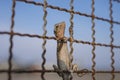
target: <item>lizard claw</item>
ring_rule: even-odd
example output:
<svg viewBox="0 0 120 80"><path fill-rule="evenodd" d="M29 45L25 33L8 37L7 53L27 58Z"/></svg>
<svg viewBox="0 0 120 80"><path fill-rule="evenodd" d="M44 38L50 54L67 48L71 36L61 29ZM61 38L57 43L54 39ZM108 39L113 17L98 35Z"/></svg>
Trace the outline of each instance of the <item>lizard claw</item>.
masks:
<svg viewBox="0 0 120 80"><path fill-rule="evenodd" d="M53 65L54 70L57 71L59 70L57 66L55 65ZM61 76L63 75L59 72L56 73L60 76Z"/></svg>
<svg viewBox="0 0 120 80"><path fill-rule="evenodd" d="M78 69L78 65L76 64L75 63L72 67L73 72L74 71L77 71Z"/></svg>

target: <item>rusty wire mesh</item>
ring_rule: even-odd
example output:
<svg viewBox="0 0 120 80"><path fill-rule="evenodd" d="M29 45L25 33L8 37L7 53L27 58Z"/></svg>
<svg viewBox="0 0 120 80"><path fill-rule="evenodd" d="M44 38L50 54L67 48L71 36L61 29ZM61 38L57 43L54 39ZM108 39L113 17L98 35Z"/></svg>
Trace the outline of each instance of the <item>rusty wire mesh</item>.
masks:
<svg viewBox="0 0 120 80"><path fill-rule="evenodd" d="M67 71L62 71L58 70L58 71L51 70L47 70L44 65L45 65L46 61L46 56L45 58L46 52L46 43L48 39L52 40L56 40L57 39L53 36L46 36L47 32L46 28L47 22L47 18L46 20L47 15L47 11L46 8L49 8L54 9L68 13L70 13L70 17L69 21L70 21L69 33L70 37L69 36L68 40L70 43L70 48L71 64L73 60L73 53L74 49L73 47L73 43L78 43L91 45L92 47L92 52L91 50L92 56L92 60L91 58L92 64L92 71L74 71L74 73L83 73L81 72L88 73L92 73L92 79L95 80L95 74L98 73L111 73L112 77L111 80L114 80L115 78L115 74L113 73L120 73L120 71L115 71L114 62L115 64L114 55L115 54L113 49L115 48L120 49L120 46L115 45L113 44L114 40L113 34L114 34L113 28L114 28L113 24L117 24L120 25L120 22L116 21L113 20L113 13L112 6L113 8L112 1L112 0L109 0L109 15L110 19L107 19L100 17L94 15L95 10L94 3L95 5L95 0L92 0L91 7L91 11L92 9L91 15L85 13L77 12L79 11L74 11L74 6L73 4L74 0L70 0L70 10L56 6L50 5L47 2L47 0L44 0L44 3L37 2L28 0L12 0L12 10L11 21L10 32L6 31L0 31L0 35L8 35L10 36L9 40L10 44L9 51L9 56L8 63L9 67L8 70L0 70L0 74L1 73L5 72L8 73L8 80L12 80L12 73L41 73L41 76L42 80L46 80L44 75L47 71L47 73L56 72L65 72ZM13 50L14 45L13 44L13 38L14 36L18 36L22 37L27 36L25 37L36 38L43 39L43 45L42 43L43 52L41 56L43 60L41 67L42 67L42 70L28 70L30 71L22 70L12 70L12 66ZM42 36L39 35L25 34L20 33L12 31L14 30L14 25L15 21L14 19L15 15L15 11L16 1L24 2L24 3L28 4L32 4L38 6L42 6L43 8L44 15L43 18L44 23L43 26L43 31L44 31ZM73 30L74 20L73 22L74 14L76 14L80 16L84 16L90 18L91 18L91 22L92 24L91 28L92 32L91 39L92 37L92 42L79 40L75 39L74 40L73 32L74 34ZM110 47L111 57L111 66L112 70L110 71L96 71L95 68L96 64L95 59L96 55L95 52L96 46L106 47ZM95 27L95 19L100 20L106 22L108 22L110 25L110 44L96 43L95 32L96 34ZM120 0L113 0L114 1L119 3L120 1ZM72 80L72 76L71 79Z"/></svg>
<svg viewBox="0 0 120 80"><path fill-rule="evenodd" d="M120 0L112 0L117 2L120 3Z"/></svg>

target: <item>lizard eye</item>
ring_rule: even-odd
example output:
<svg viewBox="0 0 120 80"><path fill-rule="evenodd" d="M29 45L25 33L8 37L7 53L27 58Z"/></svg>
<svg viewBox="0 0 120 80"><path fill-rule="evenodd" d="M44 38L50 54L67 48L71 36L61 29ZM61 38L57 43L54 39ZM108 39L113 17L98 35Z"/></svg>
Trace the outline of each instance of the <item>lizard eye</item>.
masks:
<svg viewBox="0 0 120 80"><path fill-rule="evenodd" d="M55 26L58 27L58 25Z"/></svg>

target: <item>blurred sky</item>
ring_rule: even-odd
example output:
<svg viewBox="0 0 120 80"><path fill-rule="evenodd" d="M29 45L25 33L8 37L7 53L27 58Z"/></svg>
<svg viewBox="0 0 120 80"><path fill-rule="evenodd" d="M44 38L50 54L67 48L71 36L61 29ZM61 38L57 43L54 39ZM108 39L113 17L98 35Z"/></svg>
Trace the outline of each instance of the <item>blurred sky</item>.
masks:
<svg viewBox="0 0 120 80"><path fill-rule="evenodd" d="M15 13L16 13L15 18L15 23L14 30L15 32L24 33L35 34L42 35L43 33L43 28L42 30L43 24L43 17L44 13L43 11L43 7L30 4L28 4L21 2L16 2ZM14 54L13 58L13 62L22 67L39 64L39 66L42 62L42 60L41 55L43 51L42 48L43 39L24 37L14 36L13 41L14 41L13 54ZM91 37L92 33L91 26L92 26L91 22L91 18L86 17L75 14L73 19L74 23L74 29L73 27L74 33L74 38L80 40L86 41L90 41L91 43L92 39ZM47 18L47 27L46 25L47 31L47 36L54 36L53 29L54 31L54 24L64 21L66 22L66 27L65 36L69 37L69 28L70 24L69 20L70 18L70 14L62 11L60 11L53 9L47 8L47 13L48 11ZM73 43L74 50L73 54L74 58L74 63L80 64L79 65L80 69L87 68L87 69L91 69L92 62L91 60L92 56L91 49L92 51L92 47L91 45L83 44L79 44ZM108 47L104 47L96 46L96 51L95 49L96 56L95 61L96 59L96 67L94 67L98 70L109 70L112 68L110 67L111 61L110 57L111 55L110 48ZM11 18L11 14L12 0L1 0L0 5L0 31L10 31ZM97 43L101 43L110 44L110 23L104 21L98 20L95 19L95 31L96 31L95 35L96 41ZM106 19L110 19L109 14L110 13L109 8L109 0L95 0L95 16L101 17ZM46 66L52 67L53 64L56 64L57 60L56 59L56 41L52 40L47 40L46 49L47 49L46 56L45 56L47 61ZM9 41L9 36L7 35L0 35L0 63L4 63L7 62L9 52L8 52L10 44ZM91 0L74 0L74 11L78 11L82 13L85 13L90 15L92 10L91 7ZM70 0L47 0L48 4L61 7L63 8L70 9L69 2L70 4ZM120 12L119 7L120 9L120 3L114 2L113 3L113 20L115 21L119 21L120 23ZM114 24L114 29L113 27L114 33L114 43L112 44L120 46L120 25ZM115 68L120 71L120 49L114 49L115 57L114 55L115 61ZM35 0L33 1L40 2L44 2L41 0Z"/></svg>

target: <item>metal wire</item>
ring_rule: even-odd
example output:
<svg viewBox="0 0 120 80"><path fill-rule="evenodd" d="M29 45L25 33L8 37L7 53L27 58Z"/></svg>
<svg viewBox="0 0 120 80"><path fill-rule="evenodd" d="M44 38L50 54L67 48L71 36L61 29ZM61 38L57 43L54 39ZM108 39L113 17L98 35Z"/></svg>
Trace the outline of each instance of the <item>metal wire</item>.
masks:
<svg viewBox="0 0 120 80"><path fill-rule="evenodd" d="M85 13L82 13L77 11L73 11L63 8L56 6L54 6L47 4L47 8L55 9L56 10L63 11L69 13L78 14L78 15L87 17L91 18L93 16ZM107 23L111 22L115 24L119 24L120 26L120 22L116 21L112 21L108 19L102 18L103 17L94 16L95 19L107 22L109 22ZM44 4L39 2L31 1L27 0L29 1L25 0L15 0L17 1L24 2L30 4L36 5L39 6L43 6Z"/></svg>
<svg viewBox="0 0 120 80"><path fill-rule="evenodd" d="M0 35L8 35L10 36L9 40L10 44L9 51L8 68L8 70L0 70L0 73L8 73L8 80L12 80L12 73L41 73L41 76L42 80L45 80L45 72L49 73L54 72L67 72L69 71L53 70L47 70L45 67L46 59L45 54L46 56L46 49L45 44L46 46L47 39L54 40L56 40L56 37L51 36L46 36L47 32L46 28L47 22L47 18L46 20L47 14L47 8L53 9L70 13L70 24L69 31L70 37L66 39L70 42L70 48L71 64L73 61L73 53L74 49L73 47L73 43L78 43L87 44L92 46L92 70L90 71L82 71L80 70L72 72L75 73L92 73L92 79L95 80L95 74L98 73L111 73L112 77L111 80L114 80L115 78L115 73L120 73L120 71L115 71L114 63L115 63L114 57L115 53L114 52L114 48L119 49L120 49L120 46L115 45L113 44L114 40L114 36L113 38L114 33L113 28L114 28L113 24L117 24L120 25L120 22L116 21L113 20L113 12L112 8L113 6L112 1L116 1L116 2L120 3L120 0L109 0L109 2L110 8L109 6L110 15L109 13L110 19L108 19L100 17L94 15L95 9L94 4L95 6L95 1L93 0L92 1L91 7L92 11L90 15L88 14L76 11L74 11L74 6L73 4L74 0L71 0L70 3L70 10L56 6L51 5L47 4L47 0L44 0L44 3L39 3L34 1L26 0L12 0L12 11L11 20L10 31L0 31ZM41 65L42 69L43 70L12 70L12 66L13 50L13 37L15 36L28 37L32 38L36 38L43 39L43 43L42 45L43 51L41 56L43 61ZM28 3L26 4L33 4L37 6L42 6L43 8L44 15L43 18L44 23L43 26L43 31L44 31L42 36L35 34L24 34L16 32L14 32L14 26L15 22L14 19L15 15L15 11L16 1ZM86 17L91 18L92 28L91 26L92 33L91 38L92 36L92 42L79 40L74 39L73 33L73 29L74 21L73 23L74 14L75 14ZM95 59L96 56L95 49L96 46L107 47L111 48L110 49L111 55L111 71L96 71L95 68L96 64ZM111 39L110 44L96 43L95 34L95 19L110 23L110 41ZM72 80L73 77L71 75L71 80Z"/></svg>
<svg viewBox="0 0 120 80"><path fill-rule="evenodd" d="M112 0L117 2L120 3L120 0Z"/></svg>
<svg viewBox="0 0 120 80"><path fill-rule="evenodd" d="M45 69L47 70L11 70L11 73L15 73L19 74L24 73L40 73L44 72L51 73L62 72L60 73L67 72L69 71L59 70L51 70ZM79 70L75 71L72 73L92 73L92 71L88 71ZM111 73L111 71L96 71L96 73ZM8 73L10 71L6 70L0 70L0 73ZM116 71L113 73L120 73L120 71Z"/></svg>
<svg viewBox="0 0 120 80"><path fill-rule="evenodd" d="M0 35L4 35L2 34L7 35L11 35L11 34L15 36L27 37L34 38L38 38L43 39L44 38L50 40L56 40L56 37L50 36L52 37L48 36L42 36L35 34L24 34L16 32L11 33L11 32L4 31L0 31ZM95 43L94 43L87 41L78 40L74 39L73 41L74 43L78 43L85 44L98 46L105 47L113 47L117 49L120 49L120 46L115 45L111 44L113 45L109 44ZM69 37L68 40L69 41L70 41Z"/></svg>
<svg viewBox="0 0 120 80"><path fill-rule="evenodd" d="M112 76L111 80L114 80L115 78L114 70L115 71L114 65L115 61L114 60L114 53L113 48L112 46L110 52L111 50L111 62L112 60L111 64L112 72L111 74ZM110 37L111 39L110 44L112 45L114 41L113 33L114 35L113 29L113 25L114 24L110 23L110 33L111 31ZM112 8L113 4L112 6L112 0L109 0L110 8L109 6L110 13L109 15L112 22L113 19L113 15L112 17L113 12Z"/></svg>
<svg viewBox="0 0 120 80"><path fill-rule="evenodd" d="M92 25L92 43L94 44L95 42L95 25L94 18L95 20L94 14L95 10L94 5L95 4L94 0L92 0L91 9L92 7L92 13L91 11L92 19L91 21ZM95 80L96 80L95 77L96 70L95 69L96 62L95 61L96 54L95 53L95 46L96 45L92 45L92 79Z"/></svg>
<svg viewBox="0 0 120 80"><path fill-rule="evenodd" d="M70 21L69 19L70 23L69 31L70 39L70 46L69 44L70 48L70 62L71 64L70 65L72 69L73 56L73 50L74 52L73 43L73 39L74 41L73 34L73 29L74 21L73 23L74 14L72 13L70 13ZM73 1L75 0L70 0L70 11L74 11ZM73 79L72 74L70 80L72 80Z"/></svg>
<svg viewBox="0 0 120 80"><path fill-rule="evenodd" d="M47 2L48 1L44 0L44 7L43 12L44 10L43 22L44 20L43 31L44 31L43 36L46 36L47 32L46 28L47 22L46 18L47 16L47 12L46 8ZM45 56L46 52L46 46L45 48L46 42L47 42L45 38L43 38L43 42L42 46L43 50L42 57L43 60L42 64L41 68L42 66L42 70L45 70L45 66L46 60ZM46 80L44 76L45 72L42 72L41 75L42 80Z"/></svg>
<svg viewBox="0 0 120 80"><path fill-rule="evenodd" d="M70 13L70 25L69 29L70 39L70 48L71 48L70 52L71 60L71 64L73 62L73 58L72 53L73 55L73 49L74 51L72 44L73 46L73 39L74 41L73 34L73 24L74 26L73 20L74 14L72 13ZM73 0L71 0L70 4L71 10L72 12L74 8L73 5Z"/></svg>
<svg viewBox="0 0 120 80"><path fill-rule="evenodd" d="M11 22L10 30L11 32L9 40L10 42L9 52L8 65L8 80L12 80L12 76L11 72L12 68L12 64L13 52L13 37L12 33L15 31L13 31L14 25L14 21L15 13L15 9L16 1L14 0L12 2L12 9Z"/></svg>

